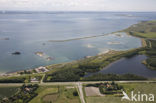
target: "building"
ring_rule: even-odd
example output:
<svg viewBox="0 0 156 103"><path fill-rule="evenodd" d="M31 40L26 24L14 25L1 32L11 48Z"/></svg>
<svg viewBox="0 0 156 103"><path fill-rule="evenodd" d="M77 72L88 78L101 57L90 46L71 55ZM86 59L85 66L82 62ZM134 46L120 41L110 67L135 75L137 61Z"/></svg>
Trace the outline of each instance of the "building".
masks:
<svg viewBox="0 0 156 103"><path fill-rule="evenodd" d="M42 66L34 69L36 70L35 71L38 73L44 73L49 71L50 70L46 69L47 68Z"/></svg>

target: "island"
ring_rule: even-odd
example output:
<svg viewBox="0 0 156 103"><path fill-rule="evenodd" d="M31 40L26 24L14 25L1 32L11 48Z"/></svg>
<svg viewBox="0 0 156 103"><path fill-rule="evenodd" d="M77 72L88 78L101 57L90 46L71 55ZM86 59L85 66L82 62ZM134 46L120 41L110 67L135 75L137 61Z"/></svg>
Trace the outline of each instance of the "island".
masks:
<svg viewBox="0 0 156 103"><path fill-rule="evenodd" d="M42 52L35 52L35 54L41 57L45 56L44 55L44 53Z"/></svg>
<svg viewBox="0 0 156 103"><path fill-rule="evenodd" d="M48 61L54 60L55 59L46 54L42 52L35 52L35 56L36 55L43 58L44 59Z"/></svg>
<svg viewBox="0 0 156 103"><path fill-rule="evenodd" d="M20 55L22 53L18 51L15 52L13 52L12 55Z"/></svg>
<svg viewBox="0 0 156 103"><path fill-rule="evenodd" d="M0 38L0 40L9 40L11 39L7 37L5 38Z"/></svg>

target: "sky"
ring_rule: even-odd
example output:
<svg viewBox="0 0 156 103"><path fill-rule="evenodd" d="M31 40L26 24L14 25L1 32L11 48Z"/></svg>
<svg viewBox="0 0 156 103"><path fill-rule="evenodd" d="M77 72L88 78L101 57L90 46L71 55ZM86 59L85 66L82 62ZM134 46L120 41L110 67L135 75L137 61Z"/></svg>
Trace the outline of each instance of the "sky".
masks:
<svg viewBox="0 0 156 103"><path fill-rule="evenodd" d="M13 10L36 11L156 11L156 0L0 0L0 10Z"/></svg>

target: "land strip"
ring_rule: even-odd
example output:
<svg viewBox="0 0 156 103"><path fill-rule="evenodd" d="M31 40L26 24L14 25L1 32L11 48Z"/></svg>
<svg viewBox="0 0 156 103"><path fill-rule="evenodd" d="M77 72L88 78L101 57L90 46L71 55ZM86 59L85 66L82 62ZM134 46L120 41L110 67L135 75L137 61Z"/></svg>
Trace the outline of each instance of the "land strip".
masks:
<svg viewBox="0 0 156 103"><path fill-rule="evenodd" d="M60 40L50 40L47 42L64 42L68 41L79 40L93 38L100 37L109 35L115 33L113 32L111 33L106 34L96 35L90 36L77 38L68 39Z"/></svg>

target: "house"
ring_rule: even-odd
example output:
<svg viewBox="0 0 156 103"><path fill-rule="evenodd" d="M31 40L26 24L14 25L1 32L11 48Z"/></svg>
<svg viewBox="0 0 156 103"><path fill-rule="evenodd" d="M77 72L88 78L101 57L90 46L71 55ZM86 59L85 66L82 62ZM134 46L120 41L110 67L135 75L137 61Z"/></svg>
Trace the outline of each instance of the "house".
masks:
<svg viewBox="0 0 156 103"><path fill-rule="evenodd" d="M31 78L31 82L35 83L33 82L38 82L40 81L36 78Z"/></svg>
<svg viewBox="0 0 156 103"><path fill-rule="evenodd" d="M47 68L42 66L37 68L34 70L38 73L42 73L47 72L50 70L46 69Z"/></svg>

